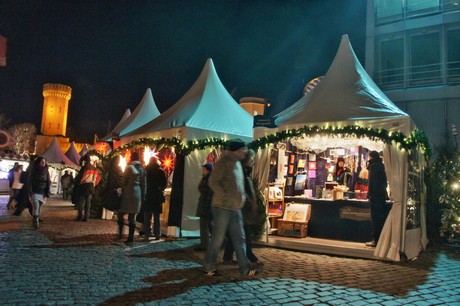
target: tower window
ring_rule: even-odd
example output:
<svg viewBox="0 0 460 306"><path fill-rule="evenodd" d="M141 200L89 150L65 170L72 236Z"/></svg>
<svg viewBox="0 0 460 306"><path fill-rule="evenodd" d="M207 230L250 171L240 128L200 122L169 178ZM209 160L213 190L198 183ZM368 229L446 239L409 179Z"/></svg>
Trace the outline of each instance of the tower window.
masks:
<svg viewBox="0 0 460 306"><path fill-rule="evenodd" d="M48 122L49 128L50 129L51 129L51 125L53 124L49 123Z"/></svg>

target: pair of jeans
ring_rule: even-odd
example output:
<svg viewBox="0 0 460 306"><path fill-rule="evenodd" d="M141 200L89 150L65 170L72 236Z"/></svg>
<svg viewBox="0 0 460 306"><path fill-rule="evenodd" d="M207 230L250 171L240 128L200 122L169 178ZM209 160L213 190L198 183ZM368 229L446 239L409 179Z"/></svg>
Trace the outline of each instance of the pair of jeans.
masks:
<svg viewBox="0 0 460 306"><path fill-rule="evenodd" d="M63 196L63 199L66 200L69 198L69 188L63 188L62 190L63 194L62 192Z"/></svg>
<svg viewBox="0 0 460 306"><path fill-rule="evenodd" d="M259 262L258 261L258 259L254 253L253 254L252 248L253 244L251 240L251 233L250 226L248 226L244 225L244 229L246 240L246 255L249 260L253 263ZM230 237L227 234L227 240L223 257L224 262L225 261L231 261L233 260L233 256L234 250L233 243Z"/></svg>
<svg viewBox="0 0 460 306"><path fill-rule="evenodd" d="M152 231L151 227L152 217L153 215L153 234L155 238L160 238L161 234L160 214L149 211L145 211L144 214L144 220L142 228L142 230L148 238L152 235Z"/></svg>
<svg viewBox="0 0 460 306"><path fill-rule="evenodd" d="M40 194L35 193L31 195L32 209L32 213L34 217L39 217L40 215L40 209L41 205L44 201L44 196Z"/></svg>
<svg viewBox="0 0 460 306"><path fill-rule="evenodd" d="M246 251L245 236L243 226L243 220L241 210L235 211L228 210L216 207L212 207L212 211L213 229L210 242L206 252L203 267L205 272L208 272L216 270L216 264L218 255L225 238L226 232L232 240L238 263L239 269L241 274L244 275L251 269L252 265L248 258L246 256Z"/></svg>
<svg viewBox="0 0 460 306"><path fill-rule="evenodd" d="M82 219L83 217L83 208L84 210L84 220L88 220L89 219L91 207L92 196L91 194L89 195L80 195L79 201L78 214L78 219Z"/></svg>
<svg viewBox="0 0 460 306"><path fill-rule="evenodd" d="M212 225L211 218L205 217L200 217L200 249L207 249L209 242L209 235L212 231Z"/></svg>

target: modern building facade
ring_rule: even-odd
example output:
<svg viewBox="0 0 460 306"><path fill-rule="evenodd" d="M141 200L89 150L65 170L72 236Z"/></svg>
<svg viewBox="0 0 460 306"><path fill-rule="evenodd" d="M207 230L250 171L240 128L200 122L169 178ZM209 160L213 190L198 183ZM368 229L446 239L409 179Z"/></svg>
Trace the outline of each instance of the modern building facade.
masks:
<svg viewBox="0 0 460 306"><path fill-rule="evenodd" d="M439 145L443 140L447 132L452 134L452 125L460 126L460 0L368 0L367 13L366 44L366 70L376 83L394 103L413 118L417 127L425 131L432 145Z"/></svg>

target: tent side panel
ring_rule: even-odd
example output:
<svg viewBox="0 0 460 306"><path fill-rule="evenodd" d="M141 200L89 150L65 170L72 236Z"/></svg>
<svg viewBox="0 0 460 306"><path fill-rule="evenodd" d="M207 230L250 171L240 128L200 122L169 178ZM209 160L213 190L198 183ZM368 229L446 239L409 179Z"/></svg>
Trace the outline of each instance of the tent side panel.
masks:
<svg viewBox="0 0 460 306"><path fill-rule="evenodd" d="M183 201L181 231L181 236L194 237L199 237L200 233L199 221L199 217L196 217L196 212L199 196L198 185L201 179L201 167L206 161L206 157L210 152L207 150L198 150L193 152L185 158L184 196Z"/></svg>
<svg viewBox="0 0 460 306"><path fill-rule="evenodd" d="M173 177L170 204L168 222L168 226L174 226L181 227L181 216L183 203L184 185L184 176L185 156L181 155L176 155L175 166Z"/></svg>

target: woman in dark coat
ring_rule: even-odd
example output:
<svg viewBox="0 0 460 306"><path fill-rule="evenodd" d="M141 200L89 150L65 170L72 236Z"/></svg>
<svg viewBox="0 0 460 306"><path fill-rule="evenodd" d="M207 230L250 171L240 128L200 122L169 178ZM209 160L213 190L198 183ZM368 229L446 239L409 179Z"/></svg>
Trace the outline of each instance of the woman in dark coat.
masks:
<svg viewBox="0 0 460 306"><path fill-rule="evenodd" d="M212 163L207 163L202 166L202 178L198 186L198 189L200 193L197 209L196 216L200 217L200 246L195 249L197 251L204 251L207 249L209 240L209 235L212 230L211 213L211 209L212 191L208 183L213 167Z"/></svg>
<svg viewBox="0 0 460 306"><path fill-rule="evenodd" d="M135 151L131 156L131 161L126 168L122 180L122 196L120 208L118 212L119 237L121 240L122 236L124 223L124 215L128 213L129 231L129 235L126 242L131 244L134 240L134 233L136 225L135 216L140 210L141 204L145 199L145 170L139 160L139 154Z"/></svg>
<svg viewBox="0 0 460 306"><path fill-rule="evenodd" d="M38 157L34 162L31 171L28 176L28 181L27 186L28 190L28 195L32 203L33 219L33 225L35 229L39 229L39 223L40 211L41 205L45 204L50 195L50 176L46 159L42 157Z"/></svg>
<svg viewBox="0 0 460 306"><path fill-rule="evenodd" d="M159 241L161 234L160 214L162 213L162 205L165 201L164 191L167 184L167 179L165 171L160 166L157 158L151 157L146 168L147 189L146 200L143 208L144 218L142 230L145 235L145 240L148 240L152 233L151 226L152 214L154 219L153 230L154 239Z"/></svg>
<svg viewBox="0 0 460 306"><path fill-rule="evenodd" d="M119 193L121 194L121 188L122 184L123 172L119 165L120 163L120 158L119 154L111 159L109 166L107 180L105 199L104 203L104 207L112 211L118 210L120 206L121 202L121 197ZM117 191L120 190L120 192Z"/></svg>

